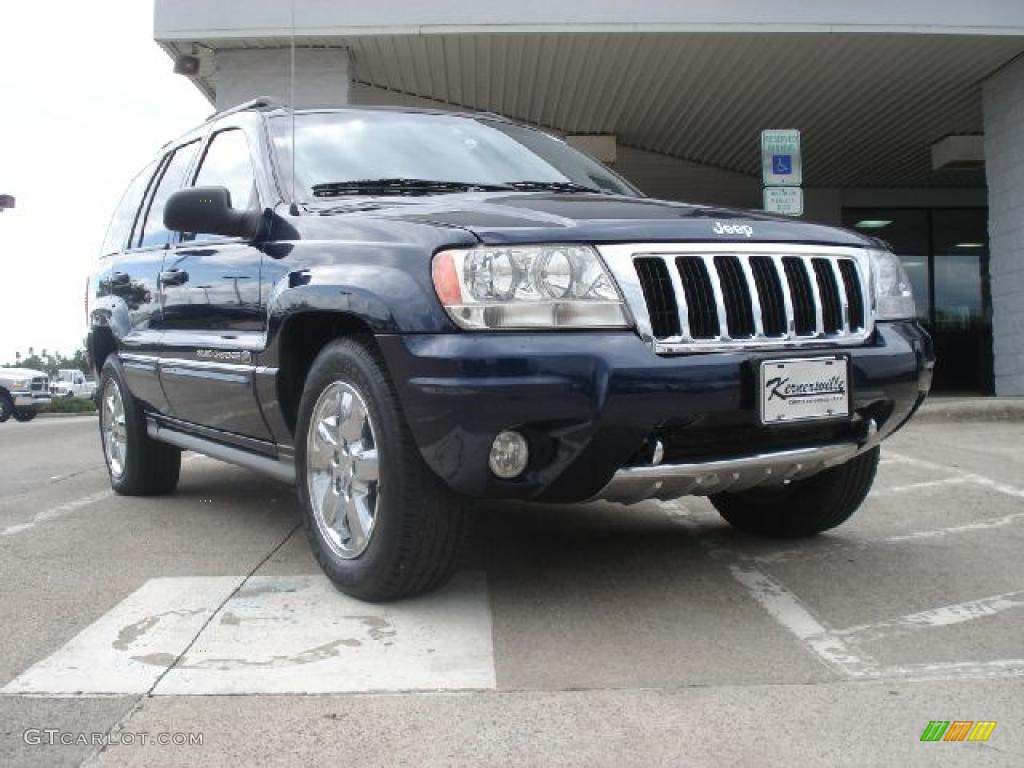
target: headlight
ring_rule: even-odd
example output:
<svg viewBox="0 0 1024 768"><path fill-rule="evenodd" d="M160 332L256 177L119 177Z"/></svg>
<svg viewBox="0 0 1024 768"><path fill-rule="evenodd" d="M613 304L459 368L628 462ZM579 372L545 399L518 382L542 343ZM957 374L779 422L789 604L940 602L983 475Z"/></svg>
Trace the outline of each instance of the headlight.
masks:
<svg viewBox="0 0 1024 768"><path fill-rule="evenodd" d="M542 246L483 247L466 250L447 250L435 254L432 271L434 286L440 301L456 324L465 329L564 328L630 327L630 318L618 290L596 251L592 247L575 245L563 246Z"/></svg>
<svg viewBox="0 0 1024 768"><path fill-rule="evenodd" d="M29 388L31 384L31 378L25 379L12 381L12 388L19 390L24 390Z"/></svg>
<svg viewBox="0 0 1024 768"><path fill-rule="evenodd" d="M888 251L871 251L872 272L876 304L876 316L878 320L892 320L912 318L916 316L916 309L909 278L898 256Z"/></svg>

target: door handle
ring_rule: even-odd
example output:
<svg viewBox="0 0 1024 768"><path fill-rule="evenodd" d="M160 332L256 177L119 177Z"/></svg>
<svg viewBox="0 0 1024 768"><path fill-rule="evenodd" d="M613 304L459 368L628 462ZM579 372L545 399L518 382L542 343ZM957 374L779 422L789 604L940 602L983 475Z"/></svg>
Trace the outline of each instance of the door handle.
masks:
<svg viewBox="0 0 1024 768"><path fill-rule="evenodd" d="M159 276L160 283L165 286L180 286L189 281L188 271L173 269L172 270L162 271Z"/></svg>

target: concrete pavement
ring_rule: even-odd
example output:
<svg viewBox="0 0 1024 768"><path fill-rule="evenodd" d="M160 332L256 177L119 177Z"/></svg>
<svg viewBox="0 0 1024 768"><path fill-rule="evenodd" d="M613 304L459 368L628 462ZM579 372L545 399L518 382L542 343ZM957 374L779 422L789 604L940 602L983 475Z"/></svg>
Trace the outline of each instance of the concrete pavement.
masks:
<svg viewBox="0 0 1024 768"><path fill-rule="evenodd" d="M304 764L347 761L370 765L937 765L1018 765L1024 762L1024 455L1024 423L915 424L886 444L876 490L851 522L829 535L798 543L756 541L732 531L703 499L621 506L598 504L566 507L490 504L479 510L477 530L456 580L435 595L383 606L367 606L335 593L320 575L298 526L299 510L291 489L213 460L187 454L178 494L160 499L124 499L109 492L92 416L0 426L0 620L6 631L0 658L0 762L6 765ZM921 743L920 736L931 720L995 720L998 724L986 743ZM134 742L111 746L33 744L25 729L53 729ZM203 745L140 745L141 736L202 733Z"/></svg>

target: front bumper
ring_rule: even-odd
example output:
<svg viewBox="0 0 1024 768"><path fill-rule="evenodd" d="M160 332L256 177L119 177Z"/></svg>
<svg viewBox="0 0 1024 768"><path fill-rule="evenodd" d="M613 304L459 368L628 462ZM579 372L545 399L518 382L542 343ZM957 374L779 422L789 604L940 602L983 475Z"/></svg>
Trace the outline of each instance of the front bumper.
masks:
<svg viewBox="0 0 1024 768"><path fill-rule="evenodd" d="M843 461L866 445L868 423L874 419L878 432L870 437L874 443L892 433L910 417L929 391L934 360L930 336L914 321L880 323L868 344L850 348L771 352L743 351L659 357L632 332L468 333L437 335L386 335L378 339L415 441L428 465L456 491L474 497L576 502L600 495L621 468L639 478L648 448L656 435L672 441L677 453L665 462L692 467L686 476L709 476L699 467L746 456L838 445L847 447ZM756 373L762 359L833 355L849 356L853 419L828 425L829 434L789 426L761 427L756 412ZM531 460L525 474L513 480L500 480L490 473L486 460L495 434L511 427L523 432L530 442ZM698 492L691 483L682 492Z"/></svg>
<svg viewBox="0 0 1024 768"><path fill-rule="evenodd" d="M46 409L51 404L51 395L48 393L43 393L27 391L16 391L11 393L13 403L15 408L21 410L34 410L38 411Z"/></svg>

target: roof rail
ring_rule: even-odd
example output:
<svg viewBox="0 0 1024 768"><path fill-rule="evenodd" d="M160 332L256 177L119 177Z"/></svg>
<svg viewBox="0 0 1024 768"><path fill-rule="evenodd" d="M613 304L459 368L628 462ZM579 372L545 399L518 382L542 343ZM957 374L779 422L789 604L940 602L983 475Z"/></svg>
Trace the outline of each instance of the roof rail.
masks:
<svg viewBox="0 0 1024 768"><path fill-rule="evenodd" d="M285 108L285 105L268 96L261 96L237 105L228 109L213 113L206 120L207 123L217 118L236 113L249 110L280 109Z"/></svg>

